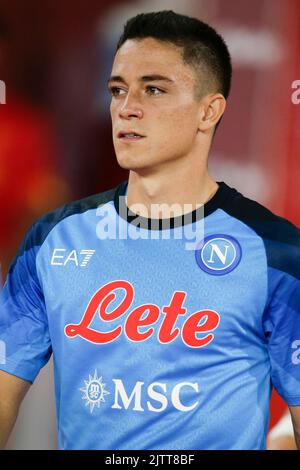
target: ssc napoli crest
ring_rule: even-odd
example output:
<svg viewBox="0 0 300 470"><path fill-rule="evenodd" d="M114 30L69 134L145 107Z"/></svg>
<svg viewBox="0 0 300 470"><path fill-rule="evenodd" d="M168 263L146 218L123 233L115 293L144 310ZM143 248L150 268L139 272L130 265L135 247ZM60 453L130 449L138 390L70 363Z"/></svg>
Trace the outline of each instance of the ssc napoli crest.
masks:
<svg viewBox="0 0 300 470"><path fill-rule="evenodd" d="M215 275L224 275L229 273L237 267L242 257L242 251L239 242L232 236L221 234L217 234L206 237L197 247L195 253L196 261L199 267L208 274Z"/></svg>

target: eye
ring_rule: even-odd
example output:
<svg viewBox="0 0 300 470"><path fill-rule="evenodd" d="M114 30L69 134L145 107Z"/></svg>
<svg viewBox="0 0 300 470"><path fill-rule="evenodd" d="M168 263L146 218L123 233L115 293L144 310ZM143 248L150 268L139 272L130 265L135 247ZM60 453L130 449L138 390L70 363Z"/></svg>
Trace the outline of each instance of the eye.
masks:
<svg viewBox="0 0 300 470"><path fill-rule="evenodd" d="M114 86L110 86L109 89L110 94L114 97L118 97L123 96L126 92L126 91L119 87ZM146 86L146 93L154 96L159 95L165 93L164 91L159 88L158 87L149 85L150 86Z"/></svg>
<svg viewBox="0 0 300 470"><path fill-rule="evenodd" d="M165 93L164 91L159 88L155 86L147 86L146 88L147 92L150 91L150 94L153 95L159 95ZM154 90L157 92L152 92Z"/></svg>
<svg viewBox="0 0 300 470"><path fill-rule="evenodd" d="M121 95L122 95L122 90L125 94L125 91L118 87L110 87L109 89L109 93L110 92L112 96L117 97Z"/></svg>

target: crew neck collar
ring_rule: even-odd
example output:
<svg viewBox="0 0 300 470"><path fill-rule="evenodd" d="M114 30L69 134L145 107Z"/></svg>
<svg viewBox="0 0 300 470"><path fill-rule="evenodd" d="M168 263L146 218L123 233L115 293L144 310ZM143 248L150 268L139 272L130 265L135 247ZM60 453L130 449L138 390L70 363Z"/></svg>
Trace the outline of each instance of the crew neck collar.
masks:
<svg viewBox="0 0 300 470"><path fill-rule="evenodd" d="M114 199L114 206L119 216L127 222L148 230L156 230L171 229L192 223L202 219L204 217L206 217L221 207L222 204L227 196L230 189L224 182L217 182L218 186L218 189L210 200L202 206L185 215L170 218L156 219L148 218L140 216L129 209L126 204L126 198L128 183L127 179L121 183L116 189Z"/></svg>

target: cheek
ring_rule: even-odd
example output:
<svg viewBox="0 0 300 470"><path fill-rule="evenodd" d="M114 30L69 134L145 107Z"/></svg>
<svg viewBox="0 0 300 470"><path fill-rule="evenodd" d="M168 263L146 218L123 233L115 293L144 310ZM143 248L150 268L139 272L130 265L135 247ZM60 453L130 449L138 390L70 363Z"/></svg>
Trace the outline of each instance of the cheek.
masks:
<svg viewBox="0 0 300 470"><path fill-rule="evenodd" d="M157 134L160 138L161 144L166 144L173 147L179 144L177 142L182 142L183 144L188 143L193 139L197 131L197 123L195 111L190 108L183 108L177 109L172 112L166 113L161 113L158 119Z"/></svg>
<svg viewBox="0 0 300 470"><path fill-rule="evenodd" d="M167 108L160 112L160 124L164 125L169 126L170 130L186 128L187 127L195 127L196 117L197 110L194 105L189 102L178 106L171 106Z"/></svg>

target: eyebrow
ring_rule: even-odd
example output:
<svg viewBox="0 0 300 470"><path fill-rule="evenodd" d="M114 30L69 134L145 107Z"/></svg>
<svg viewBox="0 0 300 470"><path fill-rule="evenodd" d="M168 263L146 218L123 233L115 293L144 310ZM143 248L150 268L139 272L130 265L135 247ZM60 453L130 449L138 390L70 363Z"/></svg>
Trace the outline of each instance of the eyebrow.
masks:
<svg viewBox="0 0 300 470"><path fill-rule="evenodd" d="M138 80L139 82L143 82L160 81L164 81L171 84L174 84L174 81L167 77L159 74L153 74L151 75L147 75L139 77ZM118 82L126 84L126 83L125 79L121 76L111 76L107 83L107 85L108 85L113 82Z"/></svg>

